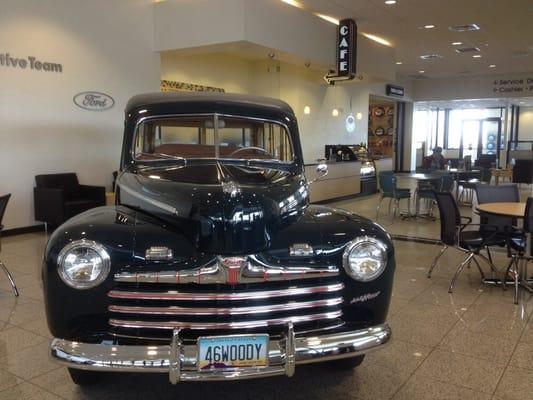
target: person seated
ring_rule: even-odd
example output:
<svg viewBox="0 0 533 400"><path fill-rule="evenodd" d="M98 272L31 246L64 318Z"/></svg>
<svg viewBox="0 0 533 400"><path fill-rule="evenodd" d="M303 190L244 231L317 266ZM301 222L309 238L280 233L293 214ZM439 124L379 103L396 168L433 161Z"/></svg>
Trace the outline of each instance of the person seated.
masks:
<svg viewBox="0 0 533 400"><path fill-rule="evenodd" d="M445 158L442 154L442 149L443 148L438 146L433 149L433 154L429 157L430 159L430 169L433 170L444 170L447 163L447 161Z"/></svg>

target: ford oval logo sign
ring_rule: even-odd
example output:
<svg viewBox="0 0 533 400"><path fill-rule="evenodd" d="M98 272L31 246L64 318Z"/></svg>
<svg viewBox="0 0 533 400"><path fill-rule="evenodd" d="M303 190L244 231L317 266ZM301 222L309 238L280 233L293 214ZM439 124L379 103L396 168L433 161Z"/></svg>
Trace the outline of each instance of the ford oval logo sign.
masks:
<svg viewBox="0 0 533 400"><path fill-rule="evenodd" d="M112 108L115 102L112 97L104 93L92 91L87 91L76 94L73 98L73 102L79 107L87 110L94 111L101 111L106 110Z"/></svg>

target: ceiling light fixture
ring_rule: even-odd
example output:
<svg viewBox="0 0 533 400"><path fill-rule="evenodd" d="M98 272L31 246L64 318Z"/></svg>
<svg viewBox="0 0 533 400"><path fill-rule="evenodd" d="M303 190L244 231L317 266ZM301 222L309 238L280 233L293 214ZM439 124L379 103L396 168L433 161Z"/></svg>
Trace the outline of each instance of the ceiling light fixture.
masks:
<svg viewBox="0 0 533 400"><path fill-rule="evenodd" d="M299 8L303 8L302 4L300 2L293 0L281 0L282 2L295 7Z"/></svg>
<svg viewBox="0 0 533 400"><path fill-rule="evenodd" d="M336 25L339 25L339 20L335 18L324 14L316 13L315 14L316 16L325 20Z"/></svg>
<svg viewBox="0 0 533 400"><path fill-rule="evenodd" d="M495 64L491 64L490 63L489 68L494 68L497 66Z"/></svg>
<svg viewBox="0 0 533 400"><path fill-rule="evenodd" d="M431 24L426 24L428 25L424 25L423 28L426 29L431 29L435 28L435 25Z"/></svg>
<svg viewBox="0 0 533 400"><path fill-rule="evenodd" d="M463 44L462 42L458 41L456 42L452 42L452 45L455 46L459 46Z"/></svg>
<svg viewBox="0 0 533 400"><path fill-rule="evenodd" d="M434 53L436 54L429 54L421 55L420 58L424 60L428 60L442 58L442 56L438 54Z"/></svg>
<svg viewBox="0 0 533 400"><path fill-rule="evenodd" d="M306 114L307 115L311 113L311 110L309 106L305 106L304 109L304 114Z"/></svg>
<svg viewBox="0 0 533 400"><path fill-rule="evenodd" d="M394 5L398 2L395 0L386 0L385 3L387 5Z"/></svg>
<svg viewBox="0 0 533 400"><path fill-rule="evenodd" d="M335 107L332 111L332 116L334 117L338 117L339 115L339 110L336 108Z"/></svg>
<svg viewBox="0 0 533 400"><path fill-rule="evenodd" d="M424 74L426 72L424 70L420 70L419 72L420 74Z"/></svg>
<svg viewBox="0 0 533 400"><path fill-rule="evenodd" d="M454 26L450 26L448 29L453 32L462 32L475 31L480 30L480 27L476 24L465 24L467 25Z"/></svg>
<svg viewBox="0 0 533 400"><path fill-rule="evenodd" d="M396 64L397 65L401 65L404 64L400 61L397 61Z"/></svg>
<svg viewBox="0 0 533 400"><path fill-rule="evenodd" d="M386 46L391 47L392 47L392 44L387 40L379 36L372 34L367 33L363 33L361 34L369 39Z"/></svg>
<svg viewBox="0 0 533 400"><path fill-rule="evenodd" d="M476 58L480 58L483 56L479 54L476 54L471 57Z"/></svg>

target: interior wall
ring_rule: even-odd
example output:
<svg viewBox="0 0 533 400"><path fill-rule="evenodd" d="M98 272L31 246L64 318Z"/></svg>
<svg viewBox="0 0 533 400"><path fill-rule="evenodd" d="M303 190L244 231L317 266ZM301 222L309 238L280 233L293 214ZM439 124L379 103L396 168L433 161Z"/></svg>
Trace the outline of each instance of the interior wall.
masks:
<svg viewBox="0 0 533 400"><path fill-rule="evenodd" d="M183 56L176 52L162 52L161 57L162 79L173 80L207 86L221 87L230 92L253 94L279 98L287 102L294 110L298 119L305 163L312 163L324 156L324 144L352 144L367 143L368 133L368 117L369 95L385 96L385 83L369 83L357 80L347 83L339 83L334 86L327 86L323 81L323 71L273 60L260 60L246 59L233 54L208 54ZM361 113L361 119L356 121L356 130L350 134L345 127L345 118L350 113ZM339 109L339 117L331 116L334 108ZM409 100L411 88L407 85L406 100ZM306 106L310 108L310 114L303 113Z"/></svg>
<svg viewBox="0 0 533 400"><path fill-rule="evenodd" d="M520 107L518 137L519 140L533 140L533 107Z"/></svg>
<svg viewBox="0 0 533 400"><path fill-rule="evenodd" d="M34 175L63 172L76 172L82 183L111 186L112 172L119 167L125 104L132 95L142 92L159 90L159 55L153 51L153 18L150 0L58 0L52 1L30 0L3 0L0 15L0 50L22 59L32 55L39 59L62 64L62 73L0 66L0 79L2 90L0 98L0 160L0 193L13 193L4 220L6 229L34 225L33 199ZM88 111L75 106L72 96L84 91L99 91L114 97L115 105L107 111Z"/></svg>

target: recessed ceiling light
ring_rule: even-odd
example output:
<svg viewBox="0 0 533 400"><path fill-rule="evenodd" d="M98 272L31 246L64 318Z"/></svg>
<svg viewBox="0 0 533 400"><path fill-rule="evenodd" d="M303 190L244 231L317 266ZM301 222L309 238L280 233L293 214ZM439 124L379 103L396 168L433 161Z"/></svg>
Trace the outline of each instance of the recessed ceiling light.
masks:
<svg viewBox="0 0 533 400"><path fill-rule="evenodd" d="M497 66L495 64L491 64L490 63L489 68L494 68Z"/></svg>
<svg viewBox="0 0 533 400"><path fill-rule="evenodd" d="M442 58L442 56L438 54L425 54L420 56L421 59L426 60Z"/></svg>
<svg viewBox="0 0 533 400"><path fill-rule="evenodd" d="M455 46L459 46L463 44L464 43L457 41L459 42L452 42L452 45Z"/></svg>
<svg viewBox="0 0 533 400"><path fill-rule="evenodd" d="M400 61L397 61L396 64L397 65L401 65L404 64Z"/></svg>
<svg viewBox="0 0 533 400"><path fill-rule="evenodd" d="M367 33L363 33L361 34L371 40L389 47L392 47L392 44L387 40L379 36L372 34Z"/></svg>
<svg viewBox="0 0 533 400"><path fill-rule="evenodd" d="M419 73L422 74L426 72L424 70L420 70Z"/></svg>
<svg viewBox="0 0 533 400"><path fill-rule="evenodd" d="M450 26L449 29L450 31L455 32L462 32L475 31L480 30L480 27L476 24L465 24L467 25L454 26Z"/></svg>
<svg viewBox="0 0 533 400"><path fill-rule="evenodd" d="M479 54L476 54L471 57L476 58L480 58L483 56Z"/></svg>
<svg viewBox="0 0 533 400"><path fill-rule="evenodd" d="M435 25L431 24L426 24L428 25L424 25L423 28L426 29L431 29L435 28Z"/></svg>
<svg viewBox="0 0 533 400"><path fill-rule="evenodd" d="M397 3L397 1L395 0L386 0L385 3L387 5L393 5Z"/></svg>

